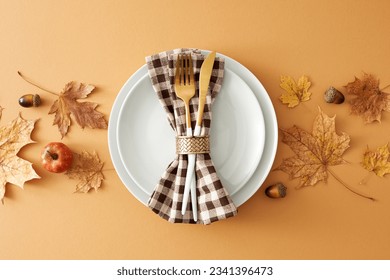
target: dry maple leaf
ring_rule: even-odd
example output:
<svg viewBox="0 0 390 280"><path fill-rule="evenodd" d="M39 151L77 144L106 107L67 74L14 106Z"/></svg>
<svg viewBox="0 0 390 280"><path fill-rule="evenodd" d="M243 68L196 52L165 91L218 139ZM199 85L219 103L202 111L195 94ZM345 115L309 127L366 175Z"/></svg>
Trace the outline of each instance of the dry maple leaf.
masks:
<svg viewBox="0 0 390 280"><path fill-rule="evenodd" d="M72 123L71 114L78 124L83 128L85 127L106 129L108 126L103 114L97 111L96 108L98 104L90 102L79 102L76 100L85 98L96 88L92 85L86 85L82 83L74 82L73 81L66 84L64 90L59 94L55 93L40 86L31 81L27 78L18 70L18 75L33 86L59 97L52 105L48 114L56 114L52 125L57 125L62 137L63 138L68 132L69 127Z"/></svg>
<svg viewBox="0 0 390 280"><path fill-rule="evenodd" d="M5 186L7 182L23 188L24 183L29 180L36 178L40 178L33 168L31 163L17 156L17 154L21 148L28 144L33 142L30 137L32 131L33 131L36 120L26 120L22 118L20 114L15 120L8 123L6 126L0 127L0 200L3 201L5 193Z"/></svg>
<svg viewBox="0 0 390 280"><path fill-rule="evenodd" d="M382 91L379 87L379 80L372 75L368 74L364 74L362 80L355 77L354 81L349 83L345 86L347 93L357 96L350 101L351 108L351 112L358 115L362 117L365 123L371 123L375 121L381 121L381 117L382 111L390 111L390 101L389 94Z"/></svg>
<svg viewBox="0 0 390 280"><path fill-rule="evenodd" d="M325 114L319 108L319 113L314 121L312 133L310 133L296 126L286 130L281 129L282 135L282 142L286 143L293 151L297 155L283 160L281 165L275 169L283 171L290 175L290 179L299 178L300 182L299 187L312 186L321 181L327 181L328 176L328 172L346 188L356 194L369 199L374 200L373 198L360 194L352 189L332 172L329 168L331 166L342 164L347 162L342 158L343 153L349 148L350 137L344 133L337 135L335 128L335 117L330 117Z"/></svg>
<svg viewBox="0 0 390 280"><path fill-rule="evenodd" d="M388 144L385 145L376 149L376 151L370 151L367 147L367 149L363 156L363 160L361 163L362 165L366 170L374 172L378 176L382 177L387 174L390 173L390 152Z"/></svg>
<svg viewBox="0 0 390 280"><path fill-rule="evenodd" d="M281 76L280 83L280 87L286 91L279 97L283 104L288 104L288 107L293 107L297 106L301 102L310 100L311 93L308 91L311 85L311 83L306 76L301 76L296 84L295 80L289 76Z"/></svg>
<svg viewBox="0 0 390 280"><path fill-rule="evenodd" d="M67 134L69 126L71 125L71 115L82 128L86 126L92 128L107 128L107 122L105 119L103 114L95 110L98 105L96 103L88 102L77 102L78 99L86 98L94 89L94 86L75 82L66 83L64 90L59 95L58 99L53 104L48 114L55 114L53 125L57 125L62 137L62 138Z"/></svg>
<svg viewBox="0 0 390 280"><path fill-rule="evenodd" d="M284 159L282 163L277 169L285 172L289 174L291 178L301 178L300 186L312 186L322 180L326 181L328 176L328 166L337 165L345 163L342 155L349 146L350 137L344 133L337 135L335 129L335 117L330 118L319 109L319 113L314 121L312 133L309 133L296 126L286 130L281 129L282 135L282 141L288 145L295 152L296 156L290 158Z"/></svg>
<svg viewBox="0 0 390 280"><path fill-rule="evenodd" d="M76 192L81 192L86 193L93 188L96 192L100 187L104 178L102 170L104 163L101 162L98 156L95 151L92 155L85 151L80 154L74 154L73 164L71 168L65 173L69 178L79 180L79 182L76 186Z"/></svg>

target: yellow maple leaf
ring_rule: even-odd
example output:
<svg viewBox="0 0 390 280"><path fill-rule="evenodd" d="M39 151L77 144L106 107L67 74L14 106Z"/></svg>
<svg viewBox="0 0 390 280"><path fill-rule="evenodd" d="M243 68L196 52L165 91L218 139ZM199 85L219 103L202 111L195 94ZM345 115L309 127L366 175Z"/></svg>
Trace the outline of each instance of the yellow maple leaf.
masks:
<svg viewBox="0 0 390 280"><path fill-rule="evenodd" d="M288 107L292 108L298 105L301 102L310 100L311 93L308 91L311 85L311 83L307 77L303 75L299 79L297 84L292 77L288 76L283 76L282 74L280 81L280 87L286 91L279 97L283 104L288 104Z"/></svg>
<svg viewBox="0 0 390 280"><path fill-rule="evenodd" d="M17 156L17 154L23 146L33 142L30 137L31 133L34 128L35 120L25 120L19 115L17 118L10 122L5 126L0 127L0 200L3 201L5 193L5 186L7 182L23 188L24 183L29 180L36 178L40 178L33 168L31 163Z"/></svg>
<svg viewBox="0 0 390 280"><path fill-rule="evenodd" d="M335 117L330 118L320 110L318 115L314 121L312 134L296 126L286 130L281 129L282 135L282 142L286 143L294 152L296 156L290 158L284 159L282 163L277 169L285 172L293 178L301 178L300 186L312 186L321 180L326 181L328 176L328 167L334 165L342 164L346 162L341 156L349 146L350 138L347 134L343 133L337 136L335 129Z"/></svg>
<svg viewBox="0 0 390 280"><path fill-rule="evenodd" d="M332 175L337 180L345 187L352 192L363 197L371 200L375 199L359 193L351 188L330 170L329 167L346 163L342 156L349 147L350 137L345 133L337 134L335 128L335 117L329 117L319 109L319 112L314 121L312 132L308 132L296 126L285 130L281 128L282 141L290 147L296 155L289 158L283 159L281 165L275 169L289 174L292 179L296 178L300 179L299 187L313 186L320 181L327 181L328 173Z"/></svg>
<svg viewBox="0 0 390 280"><path fill-rule="evenodd" d="M366 170L374 172L378 176L382 177L388 173L390 173L390 152L388 144L384 145L384 146L377 148L375 152L371 151L367 148L367 149L363 156L363 160L361 163L362 165Z"/></svg>

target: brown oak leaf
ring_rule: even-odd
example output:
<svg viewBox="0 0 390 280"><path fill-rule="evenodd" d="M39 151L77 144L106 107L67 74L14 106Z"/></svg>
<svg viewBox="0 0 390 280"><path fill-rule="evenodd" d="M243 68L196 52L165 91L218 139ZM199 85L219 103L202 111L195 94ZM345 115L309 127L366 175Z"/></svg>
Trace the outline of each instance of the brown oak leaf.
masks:
<svg viewBox="0 0 390 280"><path fill-rule="evenodd" d="M91 85L86 85L82 83L73 82L69 82L60 94L57 100L53 104L48 114L55 114L53 125L57 125L63 139L63 137L68 133L68 129L71 124L71 114L76 122L83 128L86 126L92 128L99 128L103 129L107 128L107 122L105 119L103 114L94 109L98 106L96 103L88 102L79 102L76 100L85 98L93 91L95 87Z"/></svg>
<svg viewBox="0 0 390 280"><path fill-rule="evenodd" d="M313 128L311 133L305 131L299 127L295 126L286 130L281 129L282 135L282 142L286 143L294 152L296 156L284 159L281 165L275 170L280 170L285 172L290 175L290 178L300 178L300 187L307 186L312 186L321 181L326 181L328 176L328 166L337 165L346 163L342 156L345 151L349 146L350 138L347 134L343 133L339 136L335 130L335 117L330 118L319 109L319 113L314 121Z"/></svg>
<svg viewBox="0 0 390 280"><path fill-rule="evenodd" d="M33 168L31 163L17 156L17 155L21 148L28 144L33 142L30 137L32 131L33 131L36 120L26 120L22 118L20 114L17 118L10 122L5 126L0 127L0 200L3 201L5 193L5 187L7 182L18 186L22 188L25 182L35 178L40 178Z"/></svg>
<svg viewBox="0 0 390 280"><path fill-rule="evenodd" d="M364 73L362 80L355 77L354 81L349 83L345 86L347 93L357 96L350 101L351 108L351 112L358 115L362 117L365 123L371 123L375 121L381 122L381 117L382 111L390 111L390 101L389 94L382 91L379 87L379 80L374 77L373 75Z"/></svg>
<svg viewBox="0 0 390 280"><path fill-rule="evenodd" d="M367 148L367 149L363 156L363 160L361 163L364 168L369 171L373 172L380 177L382 177L387 174L390 173L390 152L388 144L385 145L376 149L376 151L372 151Z"/></svg>
<svg viewBox="0 0 390 280"><path fill-rule="evenodd" d="M92 154L84 151L79 154L75 153L72 166L65 174L71 179L76 179L80 181L76 186L76 192L81 192L86 193L93 188L96 192L101 186L102 182L104 178L102 170L104 163L101 162L96 152Z"/></svg>

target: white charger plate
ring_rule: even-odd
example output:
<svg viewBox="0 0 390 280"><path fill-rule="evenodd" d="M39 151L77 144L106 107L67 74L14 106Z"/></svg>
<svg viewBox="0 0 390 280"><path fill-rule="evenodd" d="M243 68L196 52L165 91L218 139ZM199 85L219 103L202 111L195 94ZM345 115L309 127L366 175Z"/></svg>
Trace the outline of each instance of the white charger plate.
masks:
<svg viewBox="0 0 390 280"><path fill-rule="evenodd" d="M218 94L212 106L213 114L210 133L211 150L211 156L218 175L222 183L230 195L233 195L242 188L251 177L259 163L264 145L265 134L263 116L259 105L253 93L243 80L226 68L221 90ZM127 172L139 188L145 192L151 194L164 171L168 165L175 157L175 135L167 120L166 114L162 107L152 86L149 76L146 74L136 83L128 93L122 106L119 114L117 130L117 139L120 157Z"/></svg>
<svg viewBox="0 0 390 280"><path fill-rule="evenodd" d="M237 81L242 80L247 86L255 98L252 98L253 102L260 104L261 109L260 114L263 113L264 125L264 149L260 161L256 167L249 166L249 171L247 177L241 175L241 186L236 189L234 185L226 188L232 193L232 198L234 203L239 206L249 199L258 189L264 181L272 166L276 151L277 145L277 123L274 109L266 91L256 77L246 68L232 59L221 54L218 55L225 58L225 67L227 75L230 73L234 76L240 77L241 79L233 78L232 80ZM133 171L130 167L127 162L126 148L120 146L124 144L122 138L131 137L137 138L136 134L128 136L121 136L122 124L120 119L126 120L125 113L128 109L124 106L127 100L133 99L132 92L138 92L138 86L142 89L146 85L140 85L147 82L145 76L148 72L145 64L137 72L133 74L121 89L115 101L110 115L108 139L110 152L114 166L118 174L122 181L128 189L137 199L146 204L153 190L154 186L151 188L143 183L144 177L138 177L141 173ZM169 131L174 140L174 135L166 119L165 113L159 104L160 110L154 110L152 114L160 114L159 119L165 120L165 127L160 127L164 131ZM164 141L171 141L166 138L162 138L166 140L160 142L165 147L163 152L168 159L167 164L172 160L172 153ZM148 125L141 119L137 118L134 126L141 125L143 133L148 131ZM163 157L161 155L161 150L159 150L158 156L153 155L148 161ZM219 117L214 112L215 106L213 109L213 122L216 123L215 118ZM218 95L214 105L217 107ZM218 159L213 159L216 163L216 167ZM262 123L262 118L260 118L259 123ZM252 142L249 147L254 147ZM162 173L157 175L157 180ZM219 96L222 96L222 88ZM135 99L139 98L137 93ZM262 144L260 141L259 145L261 148ZM225 179L221 177L222 183ZM129 104L134 104L129 100ZM162 132L167 135L170 133Z"/></svg>

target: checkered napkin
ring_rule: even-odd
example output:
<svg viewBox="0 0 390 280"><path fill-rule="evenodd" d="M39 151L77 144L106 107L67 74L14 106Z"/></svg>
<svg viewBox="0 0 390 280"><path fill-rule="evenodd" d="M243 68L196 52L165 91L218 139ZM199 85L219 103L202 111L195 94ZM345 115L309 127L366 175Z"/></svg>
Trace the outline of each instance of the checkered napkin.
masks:
<svg viewBox="0 0 390 280"><path fill-rule="evenodd" d="M189 49L175 49L146 57L147 66L153 87L166 113L171 126L179 136L186 136L185 112L184 103L176 97L174 89L174 79L176 60L179 53L190 53L193 61L195 81L199 80L199 73L204 57L199 50ZM198 201L198 223L207 224L237 215L237 210L229 195L222 185L216 173L210 154L196 154L196 185ZM190 198L185 215L181 214L182 203L188 159L188 155L177 155L163 174L148 202L148 206L161 217L173 223L194 223ZM211 120L211 104L221 87L224 71L224 59L217 57L214 64L209 90L204 109L201 136L209 135ZM192 125L194 129L197 112L199 91L198 82L196 82L196 95L191 99L190 106Z"/></svg>

